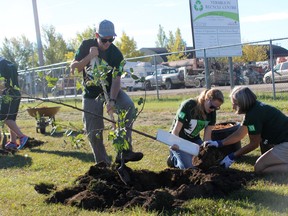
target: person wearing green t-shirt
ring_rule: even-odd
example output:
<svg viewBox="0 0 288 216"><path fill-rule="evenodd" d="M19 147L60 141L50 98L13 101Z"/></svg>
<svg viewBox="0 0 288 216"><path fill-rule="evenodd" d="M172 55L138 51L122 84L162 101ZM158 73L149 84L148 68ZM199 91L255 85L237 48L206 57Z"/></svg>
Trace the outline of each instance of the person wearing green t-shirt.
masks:
<svg viewBox="0 0 288 216"><path fill-rule="evenodd" d="M225 139L216 141L208 141L203 145L219 147L228 145L239 141L244 138L245 135L249 135L250 142L245 146L235 152L228 155L219 163L222 164L227 168L239 157L250 152L259 147L260 143L267 144L272 144L275 146L259 157L254 166L255 173L263 173L288 172L288 117L275 107L265 104L257 100L257 97L250 88L242 86L238 87L234 88L230 95L232 104L237 114L245 114L244 119L240 128Z"/></svg>
<svg viewBox="0 0 288 216"><path fill-rule="evenodd" d="M118 48L113 43L116 36L113 23L107 19L100 22L95 35L96 38L84 40L81 44L75 55L75 57L70 66L72 75L76 68L79 72L83 72L83 83L84 87L83 102L82 101L83 110L88 112L83 112L83 121L93 153L96 164L100 162L104 162L110 166L111 161L107 154L103 141L104 120L98 116L103 116L103 105L104 100L106 103L107 113L111 115L117 109L127 111L126 118L126 126L132 127L133 119L135 112L135 107L133 102L129 96L120 88L121 71L120 64L124 59L122 54ZM106 86L109 99L106 101L103 93L104 91L101 85L90 85L89 82L94 77L88 74L88 69L91 68L90 61L97 57L98 57L100 63L102 62L119 71L114 78L113 73L113 69L107 72L106 79L107 86ZM132 140L131 136L132 132L129 128L126 133L126 138L129 144L129 150L124 151L122 155L125 162L132 161L138 161L142 159L143 155L141 152L132 152ZM120 162L120 156L117 156L116 163Z"/></svg>
<svg viewBox="0 0 288 216"><path fill-rule="evenodd" d="M2 121L6 124L9 129L10 135L10 141L4 145L7 150L19 150L23 149L26 144L28 140L28 136L24 135L16 123L16 119L18 114L21 98L21 94L19 90L18 75L17 69L16 65L4 58L0 56L0 96L1 100L0 105L1 106L0 113L0 121ZM16 142L19 137L19 143Z"/></svg>
<svg viewBox="0 0 288 216"><path fill-rule="evenodd" d="M200 145L202 144L202 140L200 137L200 133L204 128L204 140L208 140L212 138L211 137L212 130L216 122L216 112L224 102L224 97L221 91L217 89L203 90L200 95L195 99L189 99L182 102L177 112L172 125L171 129L171 133L182 138ZM170 149L170 154L167 160L167 165L170 167L174 167L184 169L193 167L192 163L192 159L193 155L189 154L178 149L178 145L173 145Z"/></svg>

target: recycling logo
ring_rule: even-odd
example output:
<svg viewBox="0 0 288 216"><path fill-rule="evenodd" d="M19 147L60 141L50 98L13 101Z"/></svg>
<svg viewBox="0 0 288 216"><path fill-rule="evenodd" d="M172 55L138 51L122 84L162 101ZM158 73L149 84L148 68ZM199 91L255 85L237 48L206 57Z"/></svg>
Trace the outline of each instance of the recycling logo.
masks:
<svg viewBox="0 0 288 216"><path fill-rule="evenodd" d="M203 10L203 6L200 0L196 0L195 4L194 5L194 9L197 11L202 11Z"/></svg>

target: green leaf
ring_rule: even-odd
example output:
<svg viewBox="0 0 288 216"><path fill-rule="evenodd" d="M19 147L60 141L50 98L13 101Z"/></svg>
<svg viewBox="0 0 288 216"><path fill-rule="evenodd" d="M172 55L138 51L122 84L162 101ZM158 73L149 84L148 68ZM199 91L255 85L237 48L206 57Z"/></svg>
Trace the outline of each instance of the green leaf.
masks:
<svg viewBox="0 0 288 216"><path fill-rule="evenodd" d="M138 80L139 78L137 75L131 74L131 78L135 79L133 80Z"/></svg>
<svg viewBox="0 0 288 216"><path fill-rule="evenodd" d="M140 98L139 99L137 103L139 105L143 104L144 102L143 98L142 97Z"/></svg>

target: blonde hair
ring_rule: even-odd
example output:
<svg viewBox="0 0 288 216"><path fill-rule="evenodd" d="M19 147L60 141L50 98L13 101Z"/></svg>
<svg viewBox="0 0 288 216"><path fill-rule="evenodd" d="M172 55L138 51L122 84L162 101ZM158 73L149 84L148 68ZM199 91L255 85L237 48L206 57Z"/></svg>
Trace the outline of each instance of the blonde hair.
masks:
<svg viewBox="0 0 288 216"><path fill-rule="evenodd" d="M207 89L203 91L202 91L198 97L197 98L197 105L195 108L195 113L194 111L195 116L193 117L203 116L205 119L206 117L204 108L204 104L206 100L217 100L221 102L222 103L224 103L224 97L222 92L218 89Z"/></svg>
<svg viewBox="0 0 288 216"><path fill-rule="evenodd" d="M250 88L243 86L238 86L233 89L230 95L230 98L236 102L237 102L237 106L238 108L236 111L237 114L244 114L248 112L255 104L257 99L257 97L252 91Z"/></svg>

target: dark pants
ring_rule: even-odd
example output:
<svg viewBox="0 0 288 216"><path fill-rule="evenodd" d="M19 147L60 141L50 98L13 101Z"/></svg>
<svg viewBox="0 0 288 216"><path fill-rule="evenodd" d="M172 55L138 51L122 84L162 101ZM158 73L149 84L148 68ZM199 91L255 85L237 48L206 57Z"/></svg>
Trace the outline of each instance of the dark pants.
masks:
<svg viewBox="0 0 288 216"><path fill-rule="evenodd" d="M0 119L1 121L6 120L13 120L15 121L17 116L20 104L21 99L21 95L19 91L17 90L11 89L7 89L3 91L3 93L1 102Z"/></svg>

